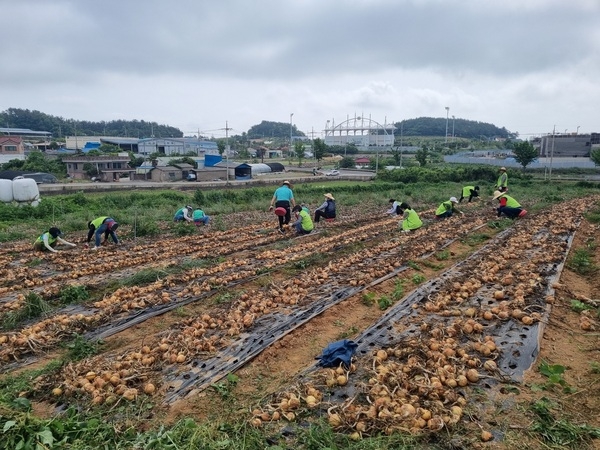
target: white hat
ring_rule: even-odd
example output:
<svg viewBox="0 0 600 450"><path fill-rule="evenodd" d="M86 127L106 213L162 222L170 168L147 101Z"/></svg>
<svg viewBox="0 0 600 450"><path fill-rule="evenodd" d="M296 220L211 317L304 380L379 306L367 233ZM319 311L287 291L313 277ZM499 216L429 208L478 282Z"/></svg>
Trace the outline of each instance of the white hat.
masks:
<svg viewBox="0 0 600 450"><path fill-rule="evenodd" d="M450 197L449 201L451 201L453 203L458 203L458 201L456 197Z"/></svg>
<svg viewBox="0 0 600 450"><path fill-rule="evenodd" d="M335 200L331 193L328 193L324 194L325 197L332 200Z"/></svg>
<svg viewBox="0 0 600 450"><path fill-rule="evenodd" d="M499 191L495 191L493 195L493 200L498 198L503 195L503 192Z"/></svg>
<svg viewBox="0 0 600 450"><path fill-rule="evenodd" d="M506 168L504 167L502 167L498 170L502 171L506 171Z"/></svg>

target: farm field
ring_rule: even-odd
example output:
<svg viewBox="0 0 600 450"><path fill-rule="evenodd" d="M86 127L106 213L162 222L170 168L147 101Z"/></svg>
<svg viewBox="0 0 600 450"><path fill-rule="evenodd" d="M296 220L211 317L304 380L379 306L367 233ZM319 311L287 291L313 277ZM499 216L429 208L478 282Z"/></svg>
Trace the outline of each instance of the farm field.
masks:
<svg viewBox="0 0 600 450"><path fill-rule="evenodd" d="M156 220L156 234L142 235L144 219L157 217L154 209L123 221L119 231L122 243L92 252L83 248L82 217L70 212L67 239L79 246L56 254L30 252L32 240L10 240L0 246L0 362L0 425L13 444L40 442L48 448L374 448L596 448L600 434L600 396L596 395L600 378L599 314L596 247L600 237L600 199L593 185L563 184L559 190L532 183L514 187L529 214L518 221L497 218L488 198L458 207L465 213L437 222L432 191L413 189L410 201L427 224L411 234L399 233L398 218L386 216L387 197L404 194L390 190L336 195L340 212L335 222L318 224L315 233L301 238L276 232L276 218L249 202L246 207L220 207L211 226L196 230L193 225L172 225L169 220ZM316 359L327 345L346 338L358 344L351 367L319 368ZM334 183L304 194L309 204L316 207ZM189 192L176 200L182 203L195 201Z"/></svg>

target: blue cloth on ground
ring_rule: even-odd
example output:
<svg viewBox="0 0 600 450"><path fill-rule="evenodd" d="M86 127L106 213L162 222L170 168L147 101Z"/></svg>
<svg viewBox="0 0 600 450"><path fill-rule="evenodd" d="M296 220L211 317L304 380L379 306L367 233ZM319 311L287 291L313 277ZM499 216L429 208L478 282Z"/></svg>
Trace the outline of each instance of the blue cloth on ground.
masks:
<svg viewBox="0 0 600 450"><path fill-rule="evenodd" d="M316 358L321 361L317 364L322 367L338 367L342 362L346 368L349 368L351 363L351 359L355 352L358 346L354 341L345 339L330 344L324 349L321 355Z"/></svg>

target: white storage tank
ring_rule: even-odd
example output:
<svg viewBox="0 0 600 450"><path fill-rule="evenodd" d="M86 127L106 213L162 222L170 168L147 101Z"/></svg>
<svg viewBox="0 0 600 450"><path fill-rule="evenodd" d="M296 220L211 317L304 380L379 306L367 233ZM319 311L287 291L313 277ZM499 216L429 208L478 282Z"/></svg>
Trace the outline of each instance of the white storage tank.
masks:
<svg viewBox="0 0 600 450"><path fill-rule="evenodd" d="M12 191L14 200L18 202L31 202L38 201L40 197L39 190L36 181L30 178L25 178L19 177L12 180Z"/></svg>
<svg viewBox="0 0 600 450"><path fill-rule="evenodd" d="M6 203L10 203L14 200L13 193L13 184L12 180L0 179L0 202Z"/></svg>

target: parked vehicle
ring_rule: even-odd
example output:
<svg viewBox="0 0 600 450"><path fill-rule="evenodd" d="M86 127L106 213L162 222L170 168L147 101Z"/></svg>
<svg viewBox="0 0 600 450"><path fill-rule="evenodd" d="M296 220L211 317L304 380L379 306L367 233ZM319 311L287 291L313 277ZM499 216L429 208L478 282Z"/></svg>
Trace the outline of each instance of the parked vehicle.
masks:
<svg viewBox="0 0 600 450"><path fill-rule="evenodd" d="M332 170L325 172L325 175L328 176L339 176L340 174L341 173L337 170Z"/></svg>
<svg viewBox="0 0 600 450"><path fill-rule="evenodd" d="M30 178L34 180L38 184L49 184L58 183L58 179L54 175L47 173L28 173L21 175L25 178Z"/></svg>

